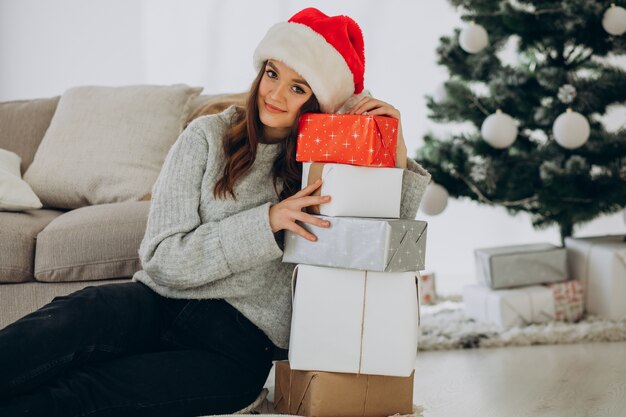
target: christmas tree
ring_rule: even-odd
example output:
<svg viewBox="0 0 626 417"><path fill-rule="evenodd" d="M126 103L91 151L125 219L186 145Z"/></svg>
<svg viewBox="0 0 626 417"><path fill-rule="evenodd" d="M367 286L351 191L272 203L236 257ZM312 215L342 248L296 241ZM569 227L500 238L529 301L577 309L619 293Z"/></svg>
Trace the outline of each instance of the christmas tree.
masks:
<svg viewBox="0 0 626 417"><path fill-rule="evenodd" d="M626 120L617 131L608 131L600 119L607 111L608 106L626 104L626 72L620 66L610 64L607 57L624 55L626 48L626 10L618 5L592 0L542 1L500 0L448 0L462 12L462 19L467 22L466 29L454 29L454 36L442 37L438 49L438 63L447 67L450 75L440 94L426 97L431 119L439 123L470 122L476 127L476 132L451 135L441 139L430 133L424 136L424 145L417 151L416 160L431 172L434 182L444 187L452 197L469 198L485 204L504 207L511 213L528 212L536 228L559 225L562 240L572 234L575 225L590 221L600 215L616 212L626 206ZM504 51L514 51L514 64L506 63L499 57Z"/></svg>

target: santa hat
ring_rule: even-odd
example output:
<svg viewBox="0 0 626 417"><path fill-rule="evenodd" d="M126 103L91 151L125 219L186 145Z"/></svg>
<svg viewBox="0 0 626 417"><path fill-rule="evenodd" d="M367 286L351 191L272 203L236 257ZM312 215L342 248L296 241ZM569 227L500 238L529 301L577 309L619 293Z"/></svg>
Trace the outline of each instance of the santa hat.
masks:
<svg viewBox="0 0 626 417"><path fill-rule="evenodd" d="M348 16L328 16L315 8L307 8L297 13L286 22L279 23L271 27L254 52L253 61L255 69L259 71L267 59L275 59L285 64L301 75L308 83L320 104L322 112L333 113L340 109L347 100L363 91L365 60L363 34L357 23Z"/></svg>

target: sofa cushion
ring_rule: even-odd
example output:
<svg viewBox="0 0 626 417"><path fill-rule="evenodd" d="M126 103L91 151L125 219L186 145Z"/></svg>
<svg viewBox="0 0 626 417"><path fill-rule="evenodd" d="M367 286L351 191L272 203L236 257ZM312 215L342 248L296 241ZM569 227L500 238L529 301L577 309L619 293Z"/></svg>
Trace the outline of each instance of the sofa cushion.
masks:
<svg viewBox="0 0 626 417"><path fill-rule="evenodd" d="M132 277L141 267L138 250L145 233L150 205L149 201L104 204L85 207L67 212L53 220L37 237L34 278L39 281L52 282L87 281L126 277Z"/></svg>
<svg viewBox="0 0 626 417"><path fill-rule="evenodd" d="M24 174L24 180L29 183L45 207L72 208L126 201L137 201L150 192L169 150L180 134L191 110L191 100L201 92L202 88L178 84L170 86L140 85L117 87L105 87L91 86L71 88L63 94L51 122L30 166Z"/></svg>
<svg viewBox="0 0 626 417"><path fill-rule="evenodd" d="M35 247L37 235L52 221L64 213L61 211L45 209L29 210L21 212L0 212L0 282L7 283L23 282L34 280Z"/></svg>
<svg viewBox="0 0 626 417"><path fill-rule="evenodd" d="M0 211L18 211L41 208L42 204L29 185L22 179L20 171L20 165L21 159L16 153L0 148Z"/></svg>
<svg viewBox="0 0 626 417"><path fill-rule="evenodd" d="M24 173L30 165L41 141L49 125L61 96L51 98L0 102L0 147L19 155L21 159L20 170L20 176Z"/></svg>

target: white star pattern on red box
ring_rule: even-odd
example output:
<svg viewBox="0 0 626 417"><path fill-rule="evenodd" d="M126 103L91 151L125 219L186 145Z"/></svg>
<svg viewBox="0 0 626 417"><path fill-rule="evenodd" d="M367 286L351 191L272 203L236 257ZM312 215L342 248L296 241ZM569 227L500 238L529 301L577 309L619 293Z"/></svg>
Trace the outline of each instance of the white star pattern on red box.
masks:
<svg viewBox="0 0 626 417"><path fill-rule="evenodd" d="M395 167L395 160L398 124L397 120L391 117L379 116L345 115L306 113L300 117L296 157L298 162L322 162L343 163L352 165L369 166Z"/></svg>

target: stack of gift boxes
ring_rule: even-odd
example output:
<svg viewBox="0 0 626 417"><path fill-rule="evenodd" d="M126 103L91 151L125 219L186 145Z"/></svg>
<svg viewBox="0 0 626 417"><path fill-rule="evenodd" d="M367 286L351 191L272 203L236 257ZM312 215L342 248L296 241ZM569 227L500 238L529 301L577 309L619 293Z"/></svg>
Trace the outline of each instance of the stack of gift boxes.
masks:
<svg viewBox="0 0 626 417"><path fill-rule="evenodd" d="M481 249L475 250L476 275L480 283L464 287L463 296L466 314L473 319L495 323L504 329L517 326L561 320L566 321L576 321L582 317L584 310L583 290L580 280L569 279L566 249L546 243Z"/></svg>
<svg viewBox="0 0 626 417"><path fill-rule="evenodd" d="M622 235L583 238L565 238L565 247L559 247L549 244L538 244L480 249L475 250L476 275L480 283L464 287L463 296L466 315L476 320L495 323L503 328L555 321L578 321L585 313L612 320L626 320L626 237Z"/></svg>
<svg viewBox="0 0 626 417"><path fill-rule="evenodd" d="M309 416L361 416L378 417L412 413L413 375L416 356L419 318L419 304L417 283L418 271L424 269L426 222L400 219L403 170L394 166L398 121L388 117L353 115L305 114L300 119L296 159L303 163L302 188L322 178L322 186L317 194L331 195L331 202L312 208L310 213L332 223L328 229L299 223L318 238L312 242L288 230L285 234L283 262L296 263L292 281L293 307L288 361L276 362L274 402L277 412Z"/></svg>

